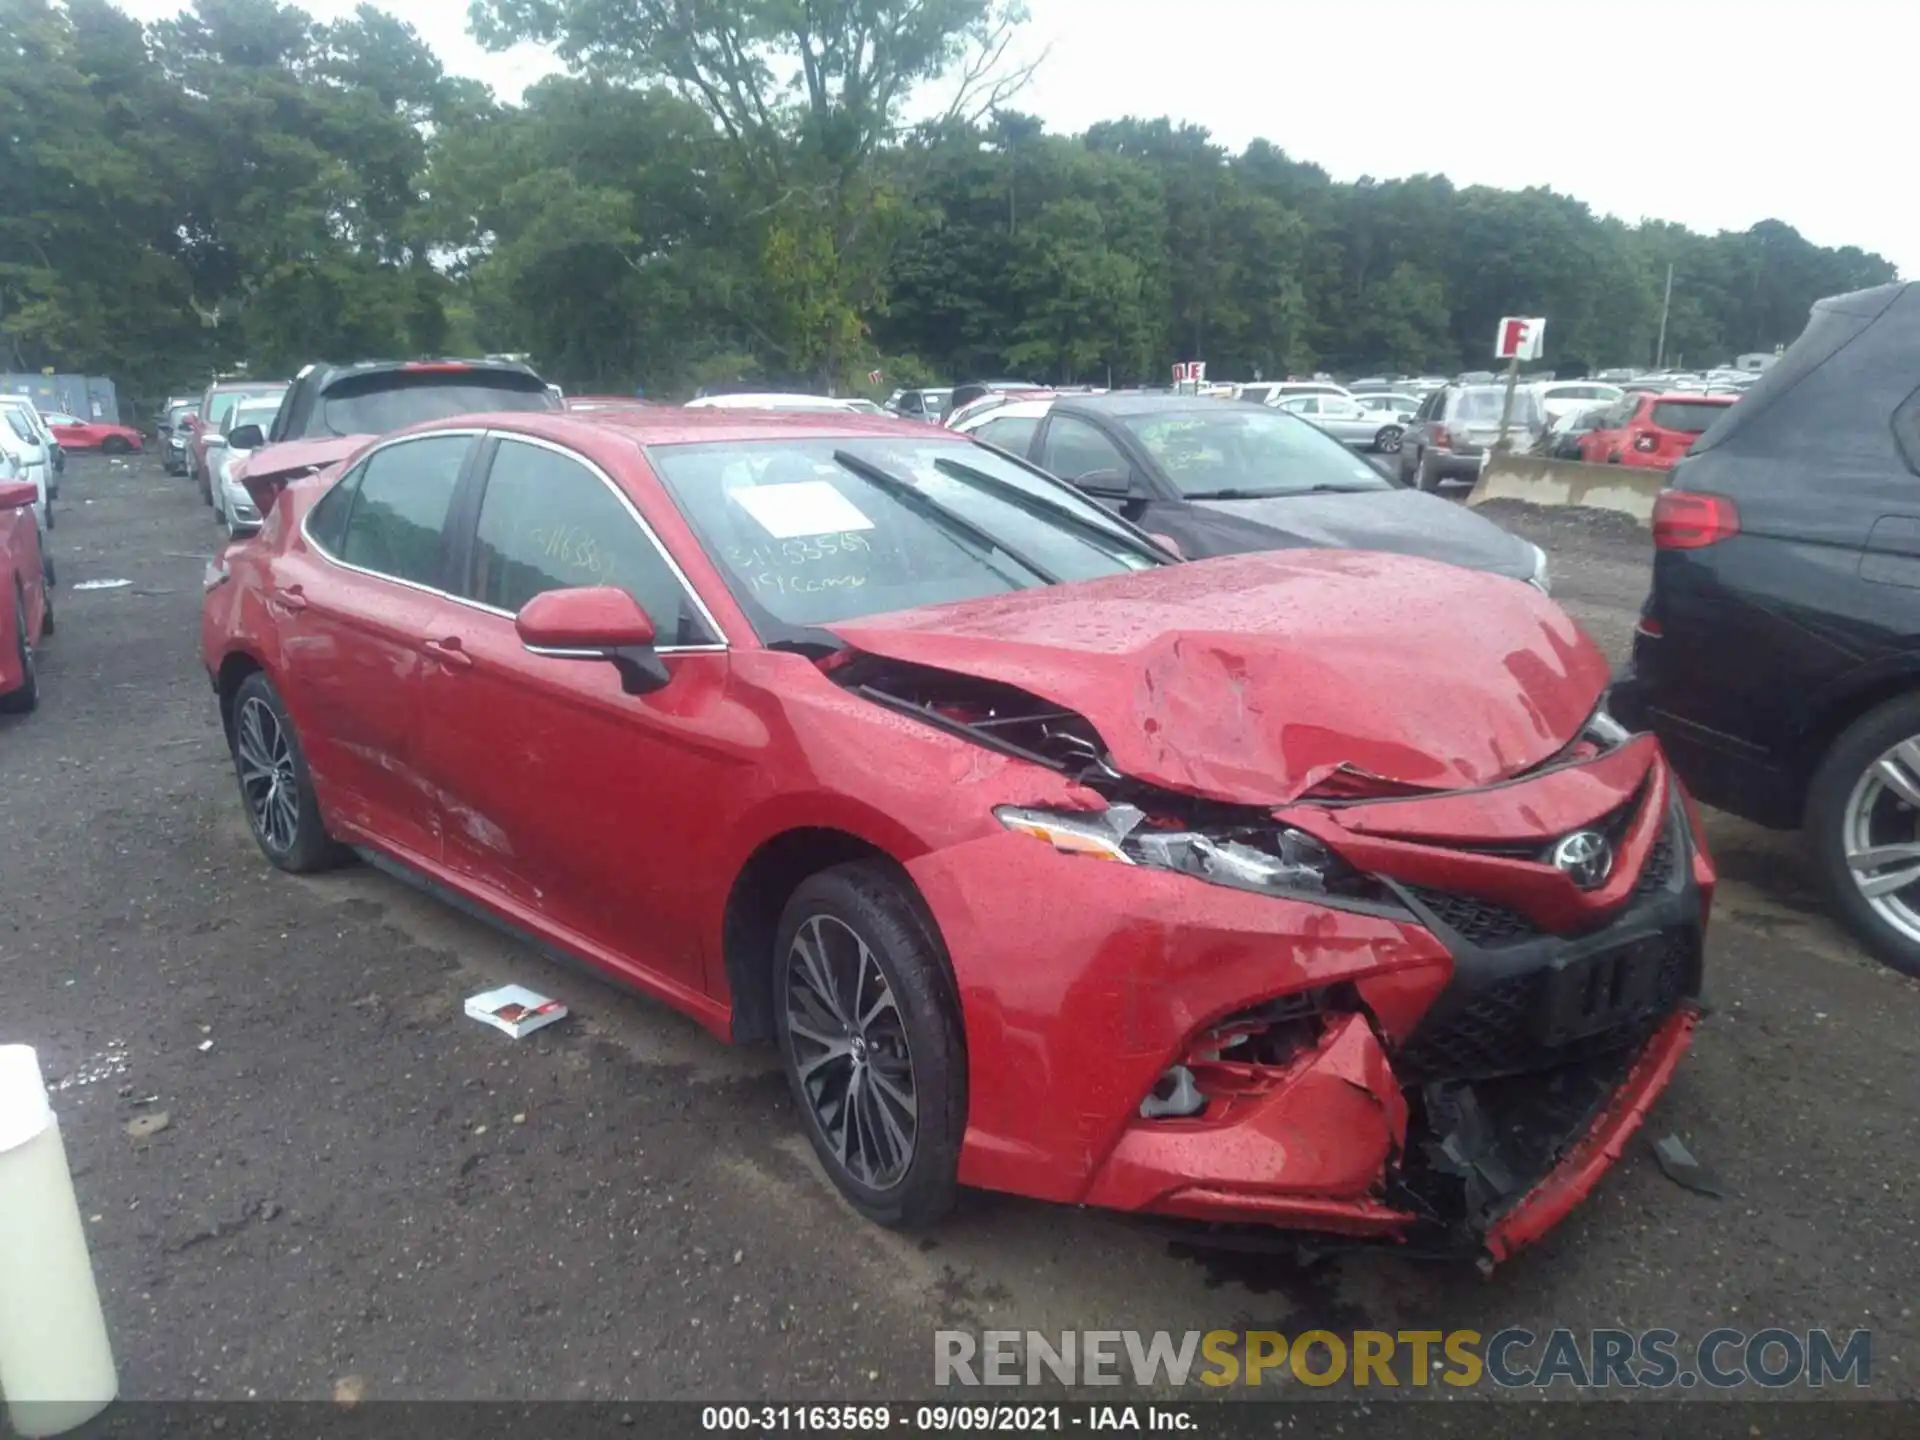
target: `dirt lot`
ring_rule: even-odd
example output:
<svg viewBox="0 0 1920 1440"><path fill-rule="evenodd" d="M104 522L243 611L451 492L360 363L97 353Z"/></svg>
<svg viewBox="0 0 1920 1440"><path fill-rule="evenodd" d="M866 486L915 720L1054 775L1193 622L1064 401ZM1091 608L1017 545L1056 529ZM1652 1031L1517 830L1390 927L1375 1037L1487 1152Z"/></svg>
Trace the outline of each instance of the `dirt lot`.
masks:
<svg viewBox="0 0 1920 1440"><path fill-rule="evenodd" d="M1875 1397L1920 1397L1920 1222L1914 1203L1920 989L1870 964L1819 915L1792 844L1716 817L1713 834L1727 881L1709 952L1712 1017L1650 1129L1682 1134L1729 1190L1718 1202L1670 1184L1642 1145L1555 1236L1490 1277L1372 1255L1311 1269L1253 1258L1195 1257L1116 1219L981 1195L931 1239L904 1239L857 1223L814 1171L769 1052L732 1052L673 1014L561 968L364 868L305 882L269 871L249 841L196 651L201 569L217 535L191 488L149 460L71 464L56 534L61 630L43 653L44 708L0 730L7 785L0 904L0 1040L35 1043L52 1075L130 1397L326 1398L342 1386L374 1397L899 1398L928 1392L936 1327L1176 1329L1667 1327L1692 1337L1716 1326L1872 1329ZM1562 600L1617 657L1644 589L1644 534L1612 518L1508 512L1501 518L1551 550ZM558 992L577 1018L518 1045L461 1017L461 996L510 978ZM128 1123L163 1114L165 1127L136 1139ZM76 592L90 578L132 585Z"/></svg>

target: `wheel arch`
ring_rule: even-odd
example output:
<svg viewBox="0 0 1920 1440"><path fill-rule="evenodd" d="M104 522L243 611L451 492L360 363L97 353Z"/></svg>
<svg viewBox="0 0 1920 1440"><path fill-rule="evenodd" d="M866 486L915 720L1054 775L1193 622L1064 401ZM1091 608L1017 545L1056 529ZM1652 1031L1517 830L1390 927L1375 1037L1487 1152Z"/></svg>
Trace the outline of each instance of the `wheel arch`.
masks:
<svg viewBox="0 0 1920 1440"><path fill-rule="evenodd" d="M268 672L265 664L251 652L243 649L229 652L221 661L215 680L223 733L231 739L234 703L240 688L252 674Z"/></svg>
<svg viewBox="0 0 1920 1440"><path fill-rule="evenodd" d="M911 902L943 956L945 948L928 904L895 851L870 836L833 824L794 824L773 833L756 846L738 872L726 899L721 928L721 948L731 1005L731 1039L736 1043L766 1042L774 1039L773 952L781 915L798 886L813 875L848 863L871 862L888 872Z"/></svg>
<svg viewBox="0 0 1920 1440"><path fill-rule="evenodd" d="M1884 704L1905 694L1920 692L1920 664L1909 658L1896 670L1853 677L1848 682L1819 697L1807 707L1793 745L1790 773L1795 809L1804 810L1809 788L1823 758L1844 732L1865 715Z"/></svg>

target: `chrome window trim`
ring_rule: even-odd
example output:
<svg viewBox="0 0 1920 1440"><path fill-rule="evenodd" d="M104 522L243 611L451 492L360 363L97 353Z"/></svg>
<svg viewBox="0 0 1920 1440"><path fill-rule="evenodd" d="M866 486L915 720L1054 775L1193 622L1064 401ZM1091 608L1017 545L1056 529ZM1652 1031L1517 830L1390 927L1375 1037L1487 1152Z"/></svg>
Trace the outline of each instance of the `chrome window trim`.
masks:
<svg viewBox="0 0 1920 1440"><path fill-rule="evenodd" d="M569 448L516 432L476 428L438 431L397 437L377 443L359 455L353 468L361 468L379 453L391 447L436 438L462 436L511 440L547 449L581 465L613 492L692 601L719 642L680 646L656 646L653 653L663 656L694 653L725 653L732 648L725 631L676 561L627 495L598 465ZM309 506L301 521L300 532L310 551L341 570L391 583L512 622L516 613L435 587L348 563L316 542L307 527L315 507ZM597 652L552 652L525 646L532 653L568 658L597 658Z"/></svg>

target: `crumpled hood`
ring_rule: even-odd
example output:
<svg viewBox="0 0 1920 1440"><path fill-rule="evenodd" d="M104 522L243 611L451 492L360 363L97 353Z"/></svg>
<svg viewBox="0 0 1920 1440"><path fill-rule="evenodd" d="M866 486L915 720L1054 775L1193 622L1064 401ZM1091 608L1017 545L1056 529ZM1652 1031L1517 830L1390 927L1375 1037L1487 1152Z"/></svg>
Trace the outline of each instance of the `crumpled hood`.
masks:
<svg viewBox="0 0 1920 1440"><path fill-rule="evenodd" d="M270 512L280 491L288 481L342 462L377 437L369 435L307 438L267 445L250 452L233 466L230 476L245 488L263 517Z"/></svg>
<svg viewBox="0 0 1920 1440"><path fill-rule="evenodd" d="M1364 492L1309 494L1252 500L1195 502L1197 508L1247 524L1249 543L1234 549L1252 548L1262 530L1276 532L1296 544L1388 552L1430 558L1523 580L1531 579L1535 568L1534 547L1476 512L1432 494L1410 489L1395 488Z"/></svg>
<svg viewBox="0 0 1920 1440"><path fill-rule="evenodd" d="M1267 806L1284 805L1343 767L1409 786L1444 790L1493 782L1546 761L1574 737L1597 704L1610 675L1604 656L1562 611L1531 587L1425 560L1373 553L1315 550L1236 556L866 618L827 627L860 651L1016 686L1085 716L1107 744L1114 767L1134 779L1221 801Z"/></svg>

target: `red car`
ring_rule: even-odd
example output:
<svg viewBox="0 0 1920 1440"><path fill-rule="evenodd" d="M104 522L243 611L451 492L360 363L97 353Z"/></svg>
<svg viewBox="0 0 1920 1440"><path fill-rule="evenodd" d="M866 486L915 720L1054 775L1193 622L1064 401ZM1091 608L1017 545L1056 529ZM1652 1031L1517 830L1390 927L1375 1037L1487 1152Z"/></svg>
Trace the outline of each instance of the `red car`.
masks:
<svg viewBox="0 0 1920 1440"><path fill-rule="evenodd" d="M966 1185L1194 1221L1314 1230L1496 1261L1545 1232L1591 1190L1666 1084L1692 1035L1713 874L1697 820L1653 737L1625 733L1603 710L1604 656L1533 587L1421 559L1301 549L1180 564L1138 530L1039 471L949 431L860 415L636 410L465 415L385 437L319 474L246 474L265 526L209 566L202 649L253 832L271 863L300 873L360 851L692 1015L720 1037L777 1044L810 1142L850 1203L882 1224L927 1223Z"/></svg>
<svg viewBox="0 0 1920 1440"><path fill-rule="evenodd" d="M96 450L106 454L124 454L142 449L144 441L140 431L130 427L101 421L86 420L69 414L54 412L42 415L57 443L66 451Z"/></svg>
<svg viewBox="0 0 1920 1440"><path fill-rule="evenodd" d="M49 582L34 506L39 494L32 482L0 482L0 713L30 712L38 704L38 686L34 660L36 647L54 628Z"/></svg>
<svg viewBox="0 0 1920 1440"><path fill-rule="evenodd" d="M1686 454L1693 443L1739 397L1690 394L1629 393L1610 409L1597 427L1578 440L1581 460L1667 470Z"/></svg>

